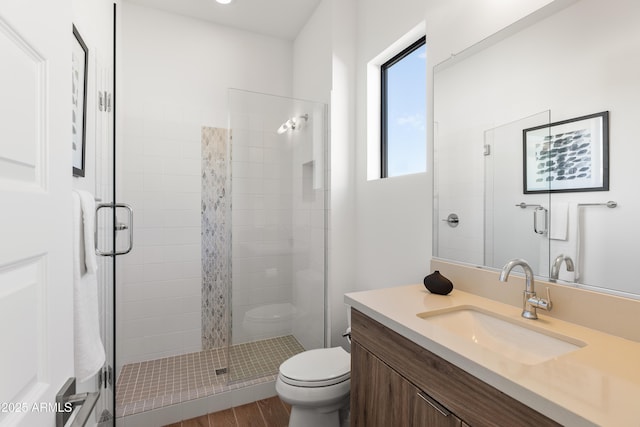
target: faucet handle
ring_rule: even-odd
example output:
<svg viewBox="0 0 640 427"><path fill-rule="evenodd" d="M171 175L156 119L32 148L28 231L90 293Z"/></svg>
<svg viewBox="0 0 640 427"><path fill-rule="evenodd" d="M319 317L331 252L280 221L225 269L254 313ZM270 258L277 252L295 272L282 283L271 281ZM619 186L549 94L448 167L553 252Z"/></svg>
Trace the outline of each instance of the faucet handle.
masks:
<svg viewBox="0 0 640 427"><path fill-rule="evenodd" d="M552 303L550 295L550 288L548 287L546 287L546 297L547 295L546 302L546 309L545 307L541 307L549 311L551 311L552 307Z"/></svg>
<svg viewBox="0 0 640 427"><path fill-rule="evenodd" d="M549 311L551 311L552 307L552 302L550 296L550 290L548 286L546 289L547 298L546 299L535 296L535 294L527 300L528 303L533 306L539 308Z"/></svg>

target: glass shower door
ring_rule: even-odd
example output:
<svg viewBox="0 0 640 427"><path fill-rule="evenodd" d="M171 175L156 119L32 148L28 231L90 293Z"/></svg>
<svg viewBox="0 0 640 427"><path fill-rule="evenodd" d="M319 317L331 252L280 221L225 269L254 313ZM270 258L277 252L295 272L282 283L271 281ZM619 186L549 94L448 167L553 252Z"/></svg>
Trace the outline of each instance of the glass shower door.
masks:
<svg viewBox="0 0 640 427"><path fill-rule="evenodd" d="M229 382L237 383L276 375L280 364L289 357L304 350L323 347L325 334L326 256L326 105L319 103L232 89L229 93L229 163L227 188L231 197L227 212L230 244L229 323Z"/></svg>
<svg viewBox="0 0 640 427"><path fill-rule="evenodd" d="M522 133L524 129L550 122L550 110L485 131L485 165L485 256L484 265L500 269L512 258L523 258L528 262L536 275L546 276L549 268L549 244L548 227L550 203L550 194L543 192L536 194L523 194L523 163L513 159L523 159Z"/></svg>
<svg viewBox="0 0 640 427"><path fill-rule="evenodd" d="M113 368L115 364L115 335L114 324L115 256L98 256L98 282L101 337L106 353L106 359L104 367L97 377L96 386L100 392L100 398L96 406L94 422L100 427L114 426L115 402L115 374ZM113 78L112 67L99 67L98 73L99 105L96 123L96 205L114 203L114 146L113 123L114 119L113 96ZM115 249L114 213L112 209L99 209L96 214L97 232L96 238L97 248L100 252L112 253Z"/></svg>

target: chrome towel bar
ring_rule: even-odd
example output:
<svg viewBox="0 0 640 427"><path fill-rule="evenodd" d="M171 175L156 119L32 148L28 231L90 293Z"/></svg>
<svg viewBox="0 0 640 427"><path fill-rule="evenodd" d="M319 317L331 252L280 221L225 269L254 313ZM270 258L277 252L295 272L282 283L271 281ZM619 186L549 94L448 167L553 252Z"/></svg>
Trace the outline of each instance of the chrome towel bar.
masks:
<svg viewBox="0 0 640 427"><path fill-rule="evenodd" d="M617 206L617 202L613 201L609 201L605 203L580 203L577 205L578 207L595 206L605 206L609 208L616 208Z"/></svg>
<svg viewBox="0 0 640 427"><path fill-rule="evenodd" d="M609 201L605 203L581 203L577 204L578 207L595 206L605 206L609 208L616 208L618 204L614 201ZM524 202L514 205L523 209L524 209L528 207L533 207L537 208L542 206L538 204L527 204Z"/></svg>
<svg viewBox="0 0 640 427"><path fill-rule="evenodd" d="M526 204L525 202L521 202L521 203L514 205L517 207L521 207L519 208L525 209L529 207L539 208L543 207L539 204Z"/></svg>

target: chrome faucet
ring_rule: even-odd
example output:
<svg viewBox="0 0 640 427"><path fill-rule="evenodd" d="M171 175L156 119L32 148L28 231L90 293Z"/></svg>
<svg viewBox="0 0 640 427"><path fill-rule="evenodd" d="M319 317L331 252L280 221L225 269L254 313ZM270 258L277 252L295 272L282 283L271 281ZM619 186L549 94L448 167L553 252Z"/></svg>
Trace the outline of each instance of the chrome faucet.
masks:
<svg viewBox="0 0 640 427"><path fill-rule="evenodd" d="M573 272L575 267L572 259L568 256L561 254L556 257L551 269L550 280L555 282L559 277L559 273L563 260L566 264L566 271Z"/></svg>
<svg viewBox="0 0 640 427"><path fill-rule="evenodd" d="M550 311L552 307L549 290L547 287L547 300L537 297L534 286L534 275L532 270L528 263L522 259L513 259L504 266L499 277L499 281L506 282L512 269L516 266L521 266L525 272L526 288L523 294L523 306L522 317L529 319L538 319L536 308L541 308Z"/></svg>

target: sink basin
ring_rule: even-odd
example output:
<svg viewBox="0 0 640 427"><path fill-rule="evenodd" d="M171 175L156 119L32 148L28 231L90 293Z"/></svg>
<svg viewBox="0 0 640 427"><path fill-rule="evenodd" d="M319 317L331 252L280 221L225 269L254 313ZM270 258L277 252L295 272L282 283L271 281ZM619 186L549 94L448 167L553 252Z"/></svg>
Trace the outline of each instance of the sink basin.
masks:
<svg viewBox="0 0 640 427"><path fill-rule="evenodd" d="M451 341L454 345L458 342L465 346L469 344L481 347L523 364L534 365L563 355L585 346L584 342L539 328L532 324L528 325L473 306L461 306L450 309L440 310L417 314L421 318L438 329L462 339ZM523 320L522 322L536 322L531 320Z"/></svg>

